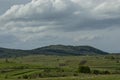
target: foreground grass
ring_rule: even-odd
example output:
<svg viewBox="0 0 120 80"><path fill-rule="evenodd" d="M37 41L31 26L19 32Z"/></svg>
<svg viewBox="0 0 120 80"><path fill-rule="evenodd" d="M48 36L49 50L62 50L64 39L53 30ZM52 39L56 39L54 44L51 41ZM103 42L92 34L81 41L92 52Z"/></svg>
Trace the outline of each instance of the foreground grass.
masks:
<svg viewBox="0 0 120 80"><path fill-rule="evenodd" d="M1 80L120 80L120 76L118 75L88 75L90 76L86 75L88 76L78 77L61 77L49 78L45 78L31 79L0 79Z"/></svg>
<svg viewBox="0 0 120 80"><path fill-rule="evenodd" d="M88 76L84 77L86 76L82 77L64 77L66 78L63 77L59 78L55 78L41 79L37 79L40 80L120 80L120 76L118 75L102 75L98 76Z"/></svg>
<svg viewBox="0 0 120 80"><path fill-rule="evenodd" d="M5 59L0 59L0 80L120 80L120 75L119 77L120 71L120 56L109 55L103 56L97 55L99 56L51 56L39 55L37 56L29 56L25 57L11 58L8 59L8 61L7 63ZM106 75L102 74L96 75L91 72L90 74L82 74L78 72L78 67L80 64L85 66L89 66L92 72L94 70L104 71L108 71L111 73ZM24 76L28 76L27 78ZM31 79L28 78L32 77L31 78Z"/></svg>

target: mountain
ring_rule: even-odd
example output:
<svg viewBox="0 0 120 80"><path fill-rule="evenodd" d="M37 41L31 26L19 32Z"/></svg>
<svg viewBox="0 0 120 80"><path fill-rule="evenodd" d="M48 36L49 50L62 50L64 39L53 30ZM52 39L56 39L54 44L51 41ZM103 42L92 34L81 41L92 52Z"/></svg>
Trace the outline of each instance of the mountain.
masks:
<svg viewBox="0 0 120 80"><path fill-rule="evenodd" d="M51 46L47 46L43 47L30 50L20 50L14 49L0 48L0 57L16 57L20 56L35 55L105 55L110 53L108 53L103 51L90 46L73 46L59 45L49 45Z"/></svg>
<svg viewBox="0 0 120 80"><path fill-rule="evenodd" d="M87 55L100 54L101 55L108 54L108 53L95 48L90 46L72 46L58 45L52 45L44 47L43 47L31 50L33 51L33 53L43 54L42 53L49 55Z"/></svg>

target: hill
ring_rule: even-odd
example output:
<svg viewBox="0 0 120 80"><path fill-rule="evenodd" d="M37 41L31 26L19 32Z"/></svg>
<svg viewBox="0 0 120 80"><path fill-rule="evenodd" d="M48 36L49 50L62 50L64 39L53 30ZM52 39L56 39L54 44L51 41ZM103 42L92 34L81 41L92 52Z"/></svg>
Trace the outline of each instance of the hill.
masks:
<svg viewBox="0 0 120 80"><path fill-rule="evenodd" d="M28 50L24 50L14 49L2 48L0 48L0 58L9 57L15 57L22 56L29 55L28 52Z"/></svg>
<svg viewBox="0 0 120 80"><path fill-rule="evenodd" d="M95 48L90 46L72 46L58 45L52 45L44 47L43 47L31 50L33 51L33 53L43 54L42 53L50 55L48 54L52 55L50 54L56 55L54 54L61 55L89 55L98 54L105 55L103 54L108 54L108 53Z"/></svg>
<svg viewBox="0 0 120 80"><path fill-rule="evenodd" d="M20 56L35 55L105 55L109 53L103 51L90 46L73 46L59 45L49 45L51 46L47 46L43 47L30 50L20 50L14 49L0 48L0 57L16 57Z"/></svg>

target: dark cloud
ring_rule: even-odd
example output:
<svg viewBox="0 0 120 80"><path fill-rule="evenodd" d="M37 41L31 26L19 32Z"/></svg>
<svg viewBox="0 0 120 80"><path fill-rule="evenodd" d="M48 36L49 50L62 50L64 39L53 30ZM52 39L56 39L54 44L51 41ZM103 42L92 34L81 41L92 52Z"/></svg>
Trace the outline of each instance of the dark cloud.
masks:
<svg viewBox="0 0 120 80"><path fill-rule="evenodd" d="M25 46L30 43L35 42L34 44L35 45L31 44L30 45L36 46L39 42L41 39L41 43L47 44L51 43L55 44L60 42L61 43L65 43L67 42L73 44L77 43L78 44L80 40L80 43L89 43L93 44L92 40L93 41L100 39L104 40L103 39L102 37L104 37L102 33L106 33L106 40L108 35L106 31L112 28L117 28L119 31L120 21L120 0L98 0L100 1L94 0L32 0L31 2L27 2L31 0L24 1L18 0L12 1L9 1L12 6L2 15L0 17L0 35L2 36L0 39L2 41L8 42L9 41L6 41L7 36L11 41L16 42L19 44L24 44L26 41L26 45L22 45ZM53 41L53 38L57 38L54 42L50 42ZM5 33L7 34L10 33L10 35L2 35ZM112 32L111 31L114 35L117 33ZM17 5L13 5L14 2ZM25 4L20 4L20 3L24 3ZM116 39L116 36L112 36L115 37ZM18 47L18 45L15 46ZM7 3L6 6L8 5Z"/></svg>

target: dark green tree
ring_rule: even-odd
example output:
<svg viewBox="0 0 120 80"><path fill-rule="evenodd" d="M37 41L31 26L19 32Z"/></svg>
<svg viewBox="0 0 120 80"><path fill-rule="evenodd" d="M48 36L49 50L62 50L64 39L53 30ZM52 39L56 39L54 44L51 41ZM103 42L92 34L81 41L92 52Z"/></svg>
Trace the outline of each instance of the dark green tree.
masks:
<svg viewBox="0 0 120 80"><path fill-rule="evenodd" d="M89 67L87 66L79 66L78 70L80 74L81 73L90 73L91 71Z"/></svg>

